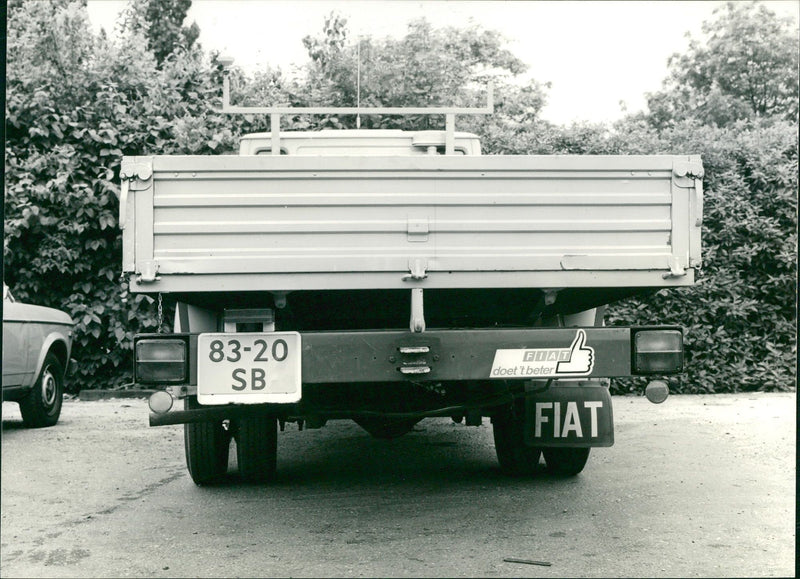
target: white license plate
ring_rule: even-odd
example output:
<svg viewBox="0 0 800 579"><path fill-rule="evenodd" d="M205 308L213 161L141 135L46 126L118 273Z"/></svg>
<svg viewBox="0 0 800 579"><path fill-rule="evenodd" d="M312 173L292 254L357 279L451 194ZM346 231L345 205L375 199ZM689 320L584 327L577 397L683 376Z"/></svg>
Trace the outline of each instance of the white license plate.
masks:
<svg viewBox="0 0 800 579"><path fill-rule="evenodd" d="M197 379L198 403L209 405L233 403L247 404L268 403L291 403L299 401L301 397L301 335L295 332L276 332L272 333L207 333L198 335L198 356Z"/></svg>

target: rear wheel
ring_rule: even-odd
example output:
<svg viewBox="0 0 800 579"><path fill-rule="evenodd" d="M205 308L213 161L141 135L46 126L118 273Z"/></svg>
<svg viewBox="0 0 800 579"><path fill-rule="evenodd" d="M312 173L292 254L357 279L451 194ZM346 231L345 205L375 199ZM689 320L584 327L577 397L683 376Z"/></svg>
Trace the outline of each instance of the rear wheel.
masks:
<svg viewBox="0 0 800 579"><path fill-rule="evenodd" d="M359 417L353 419L357 424L375 438L386 439L391 439L396 438L410 432L421 419L387 418L369 416L367 417Z"/></svg>
<svg viewBox="0 0 800 579"><path fill-rule="evenodd" d="M33 428L54 426L58 421L63 403L64 381L64 368L58 358L52 353L47 353L41 372L31 392L19 402L20 411L25 425Z"/></svg>
<svg viewBox="0 0 800 579"><path fill-rule="evenodd" d="M497 457L502 472L511 476L523 476L530 475L536 472L538 468L541 451L538 447L527 446L524 441L524 406L520 405L506 408L496 414L492 419L494 440Z"/></svg>
<svg viewBox="0 0 800 579"><path fill-rule="evenodd" d="M276 472L277 446L277 419L273 416L255 416L236 419L234 432L237 448L237 458L240 476L247 482L258 483L265 482L273 479Z"/></svg>
<svg viewBox="0 0 800 579"><path fill-rule="evenodd" d="M572 476L576 475L582 471L586 464L590 453L590 448L586 447L584 448L549 448L543 449L544 456L548 471L554 474L565 476Z"/></svg>
<svg viewBox="0 0 800 579"><path fill-rule="evenodd" d="M198 485L212 484L220 481L227 472L231 435L224 427L222 420L196 423L188 423L184 425L185 452L188 469L193 481ZM186 398L184 405L185 409L192 409L201 407L192 399Z"/></svg>

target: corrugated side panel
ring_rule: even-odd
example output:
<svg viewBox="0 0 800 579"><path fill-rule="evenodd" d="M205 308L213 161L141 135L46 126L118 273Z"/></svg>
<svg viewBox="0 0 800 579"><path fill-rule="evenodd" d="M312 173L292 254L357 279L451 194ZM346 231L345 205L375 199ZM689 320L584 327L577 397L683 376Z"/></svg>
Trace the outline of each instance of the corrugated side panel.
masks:
<svg viewBox="0 0 800 579"><path fill-rule="evenodd" d="M172 274L322 274L334 279L337 273L397 274L398 280L416 266L431 276L438 272L538 272L668 270L674 255L675 218L688 221L687 215L674 215L674 195L687 195L686 190L673 187L672 171L673 157L439 157L416 158L162 157L153 158L152 221L152 256L162 277ZM147 231L137 224L137 263L149 259L149 242L140 245L139 237ZM149 203L147 194L137 199L136 216L148 215L137 203Z"/></svg>

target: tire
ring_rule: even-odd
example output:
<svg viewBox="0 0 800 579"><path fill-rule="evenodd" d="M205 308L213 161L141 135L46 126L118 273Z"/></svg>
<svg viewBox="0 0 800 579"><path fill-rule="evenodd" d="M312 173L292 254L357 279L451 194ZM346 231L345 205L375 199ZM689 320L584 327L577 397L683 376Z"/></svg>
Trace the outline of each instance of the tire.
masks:
<svg viewBox="0 0 800 579"><path fill-rule="evenodd" d="M184 435L186 462L191 478L198 486L217 483L225 477L228 467L228 460L231 436L223 426L222 420L197 423L190 423L184 424ZM185 409L192 409L200 407L196 401L186 398L184 405Z"/></svg>
<svg viewBox="0 0 800 579"><path fill-rule="evenodd" d="M386 418L369 416L354 418L354 420L358 425L372 436L381 439L393 439L401 436L411 431L421 419Z"/></svg>
<svg viewBox="0 0 800 579"><path fill-rule="evenodd" d="M505 408L492 418L493 432L496 452L501 471L505 474L511 476L529 476L535 474L539 469L539 461L541 454L541 448L527 446L524 441L524 407Z"/></svg>
<svg viewBox="0 0 800 579"><path fill-rule="evenodd" d="M277 419L273 416L257 416L255 417L243 417L236 420L234 432L237 448L237 458L240 475L244 481L252 483L262 483L274 479L276 471L277 447Z"/></svg>
<svg viewBox="0 0 800 579"><path fill-rule="evenodd" d="M52 353L47 353L41 372L31 392L20 401L19 405L24 424L30 428L49 427L55 425L59 419L63 401L64 385L64 368L58 358Z"/></svg>
<svg viewBox="0 0 800 579"><path fill-rule="evenodd" d="M574 476L580 473L586 465L590 452L590 448L587 447L583 448L544 448L543 452L548 471L559 476Z"/></svg>

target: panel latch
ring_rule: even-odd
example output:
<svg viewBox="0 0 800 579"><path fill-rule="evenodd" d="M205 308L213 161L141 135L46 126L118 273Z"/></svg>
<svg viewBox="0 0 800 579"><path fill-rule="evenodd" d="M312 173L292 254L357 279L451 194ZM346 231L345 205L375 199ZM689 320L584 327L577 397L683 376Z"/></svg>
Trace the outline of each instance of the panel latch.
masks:
<svg viewBox="0 0 800 579"><path fill-rule="evenodd" d="M121 164L120 171L120 179L123 181L129 181L129 187L131 191L144 190L151 186L153 173L152 163L148 161L135 162L126 160Z"/></svg>
<svg viewBox="0 0 800 579"><path fill-rule="evenodd" d="M669 264L670 272L662 275L662 279L667 279L677 277L682 277L686 275L686 270L681 266L677 257L671 256Z"/></svg>
<svg viewBox="0 0 800 579"><path fill-rule="evenodd" d="M159 265L157 261L146 261L142 263L142 267L137 279L137 284L142 284L153 283L160 280L160 276L157 275L159 270Z"/></svg>
<svg viewBox="0 0 800 579"><path fill-rule="evenodd" d="M678 161L673 164L673 175L676 185L683 187L694 187L697 181L701 181L704 175L704 171L702 163L699 158L693 156L684 161Z"/></svg>
<svg viewBox="0 0 800 579"><path fill-rule="evenodd" d="M419 281L427 278L426 269L427 265L425 261L421 259L416 259L414 260L409 260L409 273L403 276L403 281Z"/></svg>

